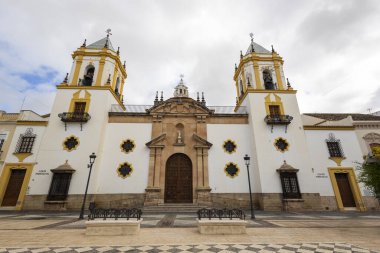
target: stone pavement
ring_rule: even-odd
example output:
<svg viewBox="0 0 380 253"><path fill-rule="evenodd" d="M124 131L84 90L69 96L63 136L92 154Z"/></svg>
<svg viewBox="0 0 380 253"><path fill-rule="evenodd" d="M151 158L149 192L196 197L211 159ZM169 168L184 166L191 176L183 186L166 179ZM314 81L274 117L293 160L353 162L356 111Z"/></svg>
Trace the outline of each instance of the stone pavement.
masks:
<svg viewBox="0 0 380 253"><path fill-rule="evenodd" d="M59 253L86 252L148 252L152 253L171 252L175 253L183 252L181 253L190 252L201 253L214 252L265 252L269 253L276 252L321 252L325 253L344 252L353 252L370 253L375 252L348 244L338 243L305 243L301 244L219 244L197 245L169 245L151 246L147 245L143 246L116 246L112 247L108 246L104 247L54 247L32 248L0 248L0 253L5 252L15 252L19 253L34 252L55 252Z"/></svg>
<svg viewBox="0 0 380 253"><path fill-rule="evenodd" d="M195 214L151 214L143 215L142 228L139 235L127 236L84 236L84 222L77 219L78 213L62 212L32 212L10 212L0 211L0 252L118 252L122 251L137 252L202 252L235 252L239 251L274 252L369 252L368 249L380 251L380 212L366 213L351 212L339 213L327 212L305 213L281 213L257 212L257 219L253 221L248 219L249 224L246 235L202 235L198 233L195 221Z"/></svg>

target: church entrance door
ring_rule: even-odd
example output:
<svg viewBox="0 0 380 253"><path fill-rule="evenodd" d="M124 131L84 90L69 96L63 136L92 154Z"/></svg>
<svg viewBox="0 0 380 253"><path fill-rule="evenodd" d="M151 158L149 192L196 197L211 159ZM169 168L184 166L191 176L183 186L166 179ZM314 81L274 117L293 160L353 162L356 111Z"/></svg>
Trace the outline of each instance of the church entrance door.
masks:
<svg viewBox="0 0 380 253"><path fill-rule="evenodd" d="M348 177L348 173L335 173L337 183L341 197L343 204L344 207L356 207L356 206L353 194L351 188L350 183Z"/></svg>
<svg viewBox="0 0 380 253"><path fill-rule="evenodd" d="M165 203L192 203L193 199L192 198L192 164L190 158L184 154L178 153L169 157L166 163L165 188Z"/></svg>

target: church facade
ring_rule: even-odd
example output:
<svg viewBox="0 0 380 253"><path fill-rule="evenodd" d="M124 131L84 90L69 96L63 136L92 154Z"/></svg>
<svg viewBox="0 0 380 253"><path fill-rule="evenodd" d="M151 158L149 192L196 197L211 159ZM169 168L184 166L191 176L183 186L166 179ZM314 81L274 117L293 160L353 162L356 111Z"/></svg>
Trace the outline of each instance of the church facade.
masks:
<svg viewBox="0 0 380 253"><path fill-rule="evenodd" d="M95 152L96 158L91 170L87 202L93 202L100 207L136 207L183 203L204 206L233 207L245 208L249 206L249 179L255 207L264 210L379 210L379 204L373 194L357 181L357 163L363 162L363 156L379 156L380 142L380 116L368 114L300 114L296 94L283 71L283 58L273 49L269 51L252 40L245 54L241 53L239 65L235 66L234 83L236 90L236 106L208 106L203 93L192 99L182 78L174 90L173 96L167 99L157 93L150 106L124 105L122 96L127 75L126 67L108 36L90 45L84 44L72 54L74 62L71 71L57 88L57 92L50 114L41 116L31 111L22 111L18 114L0 113L1 172L0 183L0 209L31 210L52 210L77 209L81 207L89 172L89 155ZM245 159L246 154L250 158L249 165Z"/></svg>

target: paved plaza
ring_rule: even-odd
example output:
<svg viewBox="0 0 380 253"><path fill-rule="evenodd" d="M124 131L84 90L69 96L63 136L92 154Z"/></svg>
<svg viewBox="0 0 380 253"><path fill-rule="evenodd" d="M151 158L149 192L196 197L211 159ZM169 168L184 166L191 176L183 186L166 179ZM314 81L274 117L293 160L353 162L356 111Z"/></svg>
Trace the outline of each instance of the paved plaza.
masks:
<svg viewBox="0 0 380 253"><path fill-rule="evenodd" d="M0 211L0 252L248 252L380 252L380 212L369 213L347 212L336 213L332 212L295 213L273 212L256 212L256 220L251 220L247 216L248 226L246 235L200 235L196 226L196 215L192 213L173 214L169 213L156 213L143 214L142 229L138 235L126 236L85 236L84 220L78 220L78 213L68 212L20 212Z"/></svg>

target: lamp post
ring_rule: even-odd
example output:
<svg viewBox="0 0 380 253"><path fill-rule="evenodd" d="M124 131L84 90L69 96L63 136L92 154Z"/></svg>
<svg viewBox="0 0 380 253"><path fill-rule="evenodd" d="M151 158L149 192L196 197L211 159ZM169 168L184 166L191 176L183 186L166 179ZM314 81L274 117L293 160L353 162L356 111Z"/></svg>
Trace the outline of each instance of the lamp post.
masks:
<svg viewBox="0 0 380 253"><path fill-rule="evenodd" d="M88 164L89 172L86 188L82 205L80 214L79 219L83 219L84 217L84 211L86 199L87 195L88 187L90 179L92 168L93 165L96 158L96 157L95 153L93 153L89 156L90 160L90 163Z"/></svg>
<svg viewBox="0 0 380 253"><path fill-rule="evenodd" d="M249 187L250 201L251 217L251 219L255 219L254 211L253 209L252 194L251 189L250 176L249 169L250 161L250 157L246 154L244 158L246 166L247 166L248 180Z"/></svg>

